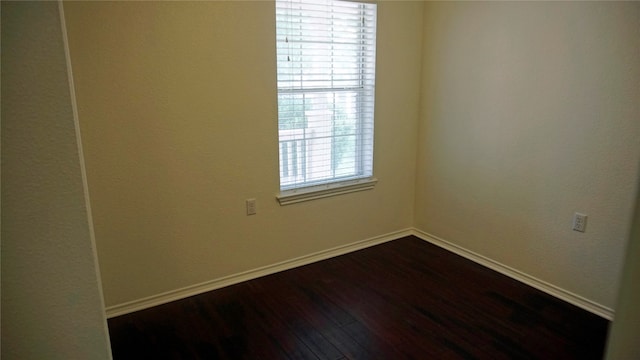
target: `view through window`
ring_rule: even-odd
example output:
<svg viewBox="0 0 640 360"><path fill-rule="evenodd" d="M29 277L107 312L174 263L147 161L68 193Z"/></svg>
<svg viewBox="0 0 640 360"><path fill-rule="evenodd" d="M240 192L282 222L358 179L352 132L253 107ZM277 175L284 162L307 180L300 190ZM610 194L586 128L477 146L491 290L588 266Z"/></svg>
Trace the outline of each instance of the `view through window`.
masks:
<svg viewBox="0 0 640 360"><path fill-rule="evenodd" d="M373 168L373 151L376 30L376 4L329 0L276 0L278 105L279 125L280 189L284 190L371 177Z"/></svg>

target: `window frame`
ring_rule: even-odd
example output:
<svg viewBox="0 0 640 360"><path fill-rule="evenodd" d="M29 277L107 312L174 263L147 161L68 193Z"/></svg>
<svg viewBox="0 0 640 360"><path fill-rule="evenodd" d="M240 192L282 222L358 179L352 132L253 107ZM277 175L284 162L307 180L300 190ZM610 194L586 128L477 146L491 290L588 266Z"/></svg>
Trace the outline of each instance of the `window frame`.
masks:
<svg viewBox="0 0 640 360"><path fill-rule="evenodd" d="M356 27L361 34L360 54L355 59L359 67L356 86L344 87L329 87L319 89L302 87L298 88L280 88L280 71L286 70L278 65L278 84L277 88L278 98L278 119L279 179L280 193L276 196L280 204L284 205L349 193L373 189L378 180L373 175L374 150L373 145L374 140L375 84L375 77L377 21L377 6L368 2L357 2L360 8L363 26ZM282 129L281 105L281 96L288 94L295 96L302 95L303 99L303 106L306 106L305 95L321 91L326 92L334 97L339 92L352 92L356 98L356 111L355 130L353 134L355 138L354 161L355 174L346 176L342 178L336 176L335 140L336 138L335 111L337 100L329 102L334 109L331 116L331 147L330 156L332 176L329 180L325 179L283 185L283 172L287 173L289 162L288 157L283 164L283 153L288 151L288 144L283 148L283 132L297 129ZM366 48L371 46L366 38L365 32L368 28L364 24L366 11L365 6L374 6L373 45L373 50ZM305 146L303 157L308 157L306 145L309 140L305 134L301 140ZM371 75L363 69L364 64L374 66ZM307 176L306 159L302 159L303 170ZM306 133L307 123L306 117L302 122L304 127L302 131ZM342 0L330 0L331 3L355 2ZM279 3L286 3L286 0L276 0L276 9ZM276 18L276 29L280 27L277 13ZM331 78L332 85L336 75L332 73ZM365 101L370 101L370 105L365 105ZM278 45L277 54L281 55ZM298 162L296 154L294 161Z"/></svg>

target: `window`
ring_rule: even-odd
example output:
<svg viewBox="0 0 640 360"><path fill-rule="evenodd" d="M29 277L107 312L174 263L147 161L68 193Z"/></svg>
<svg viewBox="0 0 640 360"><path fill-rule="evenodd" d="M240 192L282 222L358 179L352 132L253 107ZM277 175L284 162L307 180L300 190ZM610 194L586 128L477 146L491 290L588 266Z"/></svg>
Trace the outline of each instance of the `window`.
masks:
<svg viewBox="0 0 640 360"><path fill-rule="evenodd" d="M311 193L324 197L331 194L362 190L373 187L373 151L376 27L376 4L331 0L276 0L277 73L279 130L280 202L294 196Z"/></svg>

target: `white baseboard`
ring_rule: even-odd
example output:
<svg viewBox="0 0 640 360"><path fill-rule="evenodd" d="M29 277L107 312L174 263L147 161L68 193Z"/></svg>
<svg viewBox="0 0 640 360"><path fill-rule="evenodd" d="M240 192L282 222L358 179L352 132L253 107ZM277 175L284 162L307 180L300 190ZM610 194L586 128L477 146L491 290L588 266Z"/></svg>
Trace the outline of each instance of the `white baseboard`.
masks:
<svg viewBox="0 0 640 360"><path fill-rule="evenodd" d="M479 254L417 229L413 229L413 234L419 238L477 263L514 279L544 292L569 303L600 316L608 320L613 320L614 314L614 310L549 283Z"/></svg>
<svg viewBox="0 0 640 360"><path fill-rule="evenodd" d="M412 235L477 263L581 308L609 320L613 320L614 310L587 299L486 257L415 228L410 228L371 238L307 255L224 277L132 301L107 307L106 316L110 318L141 310L203 293L209 291L283 271L352 252L407 236Z"/></svg>
<svg viewBox="0 0 640 360"><path fill-rule="evenodd" d="M170 291L116 305L110 306L105 309L107 318L110 318L141 310L170 302L242 282L294 268L359 250L379 244L411 235L413 235L413 229L402 230L344 245L288 260L232 275Z"/></svg>

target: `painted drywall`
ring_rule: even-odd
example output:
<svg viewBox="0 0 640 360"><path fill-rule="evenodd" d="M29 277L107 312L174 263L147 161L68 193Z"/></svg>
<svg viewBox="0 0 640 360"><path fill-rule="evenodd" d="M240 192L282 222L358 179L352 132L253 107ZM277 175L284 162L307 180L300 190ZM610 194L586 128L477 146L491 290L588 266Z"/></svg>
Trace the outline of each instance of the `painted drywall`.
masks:
<svg viewBox="0 0 640 360"><path fill-rule="evenodd" d="M608 308L614 307L633 205L640 147L640 3L586 2L428 2L424 10L424 51L416 185L415 225L418 229L494 260ZM573 212L587 213L589 217L585 234L571 230Z"/></svg>
<svg viewBox="0 0 640 360"><path fill-rule="evenodd" d="M637 193L635 209L635 214L626 255L626 259L621 282L621 288L616 308L616 315L611 327L607 347L606 359L614 360L623 359L640 359L640 343L637 338L640 334L640 300L640 283L637 281L640 277L640 182Z"/></svg>
<svg viewBox="0 0 640 360"><path fill-rule="evenodd" d="M76 135L58 4L54 2L6 2L1 3L2 83L2 255L2 293L1 358L7 359L110 359L110 348L85 199L80 160Z"/></svg>
<svg viewBox="0 0 640 360"><path fill-rule="evenodd" d="M213 1L203 2L68 2L64 3L99 258L106 304L113 306L407 228L412 226L420 84L422 3L403 2L381 3L378 7L378 40L374 175L380 180L373 190L281 207L274 199L278 191L278 164L274 2ZM257 215L245 216L245 202L249 198L257 199Z"/></svg>

